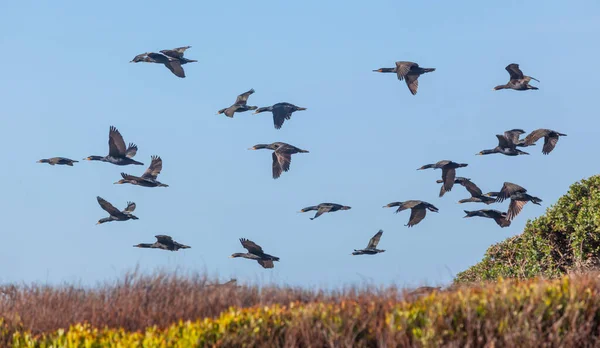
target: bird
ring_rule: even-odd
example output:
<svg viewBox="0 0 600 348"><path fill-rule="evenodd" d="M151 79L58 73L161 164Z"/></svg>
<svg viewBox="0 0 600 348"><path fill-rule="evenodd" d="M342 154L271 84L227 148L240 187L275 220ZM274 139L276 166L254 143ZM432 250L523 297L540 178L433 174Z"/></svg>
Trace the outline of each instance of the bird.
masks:
<svg viewBox="0 0 600 348"><path fill-rule="evenodd" d="M168 187L168 185L162 183L157 180L157 177L160 173L162 169L162 159L158 156L151 156L152 161L150 165L144 173L139 177L131 175L125 173L121 173L122 179L113 184L123 184L127 183L140 186L147 187Z"/></svg>
<svg viewBox="0 0 600 348"><path fill-rule="evenodd" d="M292 145L286 143L280 142L276 142L269 144L258 144L248 149L251 150L266 149L275 150L272 154L273 163L272 164L272 173L273 179L278 179L285 170L285 172L289 171L291 162L291 155L298 153L309 153L309 151L301 149Z"/></svg>
<svg viewBox="0 0 600 348"><path fill-rule="evenodd" d="M217 282L212 284L208 284L205 286L211 288L220 287L235 287L233 288L241 287L236 284L237 283L237 279L235 278L231 278L230 280L224 283L219 283Z"/></svg>
<svg viewBox="0 0 600 348"><path fill-rule="evenodd" d="M109 133L109 154L106 156L97 156L93 155L86 158L83 160L94 161L99 161L106 162L121 166L133 164L136 165L143 165L143 163L131 159L136 155L138 149L137 145L130 143L126 149L125 143L122 136L115 126L110 126Z"/></svg>
<svg viewBox="0 0 600 348"><path fill-rule="evenodd" d="M524 144L529 146L535 144L540 138L544 137L544 144L541 152L545 155L549 154L554 148L556 145L560 136L566 136L566 134L560 133L556 131L548 129L537 129L532 132L525 137Z"/></svg>
<svg viewBox="0 0 600 348"><path fill-rule="evenodd" d="M250 90L239 95L236 99L235 103L229 107L219 110L217 114L221 114L223 113L228 117L233 118L235 112L244 112L250 110L256 110L258 106L248 106L247 101L250 95L256 91L254 89L250 89Z"/></svg>
<svg viewBox="0 0 600 348"><path fill-rule="evenodd" d="M109 217L100 219L96 224L101 224L106 222L117 221L126 221L131 219L136 220L139 218L132 214L136 207L136 204L133 202L127 202L127 207L121 212L110 203L102 198L98 196L97 200L102 209L109 213L110 215Z"/></svg>
<svg viewBox="0 0 600 348"><path fill-rule="evenodd" d="M399 81L404 79L412 95L416 95L418 87L418 80L419 76L425 73L431 72L435 71L435 68L421 68L417 63L406 61L399 61L395 63L396 67L394 68L382 68L372 71L376 72L387 73L396 73Z"/></svg>
<svg viewBox="0 0 600 348"><path fill-rule="evenodd" d="M447 160L443 160L433 164L428 164L421 167L416 170L422 170L431 168L436 169L442 169L442 176L443 184L440 190L439 197L441 197L447 192L451 191L452 187L453 187L456 175L456 168L466 167L468 164L461 163L457 163L452 161Z"/></svg>
<svg viewBox="0 0 600 348"><path fill-rule="evenodd" d="M411 209L411 213L408 224L404 225L410 227L411 227L417 224L425 218L427 210L438 213L439 209L433 205L427 202L419 200L409 200L402 202L392 202L382 207L385 208L398 207L395 213L398 213L402 211L407 209Z"/></svg>
<svg viewBox="0 0 600 348"><path fill-rule="evenodd" d="M255 110L253 114L257 114L263 112L268 111L272 112L273 116L274 127L277 129L281 128L285 120L290 120L293 112L307 110L307 108L297 106L290 103L284 102L280 102L282 103L277 103L271 106L265 107L261 107Z"/></svg>
<svg viewBox="0 0 600 348"><path fill-rule="evenodd" d="M507 217L507 213L496 210L482 209L483 210L471 211L464 210L465 214L464 218L468 218L477 216L480 217L495 219L493 220L502 228L510 226L511 222Z"/></svg>
<svg viewBox="0 0 600 348"><path fill-rule="evenodd" d="M279 261L281 258L264 253L262 248L254 242L244 238L240 238L241 245L249 252L245 253L235 253L230 256L230 258L234 258L241 257L257 261L263 268L273 268L274 266L273 261Z"/></svg>
<svg viewBox="0 0 600 348"><path fill-rule="evenodd" d="M366 248L364 249L358 249L360 250L354 249L353 255L376 255L374 254L385 252L385 250L378 249L376 248L378 244L383 233L383 230L379 230L370 240Z"/></svg>
<svg viewBox="0 0 600 348"><path fill-rule="evenodd" d="M143 53L136 56L133 59L130 63L134 63L143 62L163 64L175 75L181 78L185 78L185 73L181 65L193 62L197 62L197 60L191 60L183 57L185 51L192 46L184 46L186 47L181 47L170 50L161 50L160 53L150 52Z"/></svg>
<svg viewBox="0 0 600 348"><path fill-rule="evenodd" d="M504 85L499 85L493 88L493 90L510 89L522 91L525 90L538 90L539 88L529 85L530 80L534 80L540 83L540 81L532 77L523 75L523 73L520 69L518 64L512 63L505 67L511 77L508 83Z"/></svg>
<svg viewBox="0 0 600 348"><path fill-rule="evenodd" d="M47 163L54 166L55 165L64 165L73 166L73 164L78 162L80 161L73 160L68 158L60 157L52 157L54 158L42 159L38 160L37 163Z"/></svg>
<svg viewBox="0 0 600 348"><path fill-rule="evenodd" d="M180 249L186 249L192 247L185 245L181 244L173 240L171 236L165 235L157 235L154 237L158 240L156 242L151 244L149 243L141 243L133 246L140 248L153 248L166 250L173 251L177 251Z"/></svg>
<svg viewBox="0 0 600 348"><path fill-rule="evenodd" d="M498 153L509 156L525 155L529 155L529 153L517 149L517 146L522 147L526 146L523 140L519 140L519 136L526 132L520 129L514 129L505 132L501 135L497 134L498 144L494 149L484 150L480 151L477 155L484 155Z"/></svg>
<svg viewBox="0 0 600 348"><path fill-rule="evenodd" d="M471 202L490 204L495 202L495 198L489 197L484 195L479 187L475 184L470 179L462 177L456 177L454 183L459 184L465 187L467 191L471 194L471 197L466 199L462 199L458 201L459 204ZM436 183L443 183L443 180L437 180Z"/></svg>
<svg viewBox="0 0 600 348"><path fill-rule="evenodd" d="M496 197L496 202L502 202L506 199L510 198L510 202L509 207L507 213L507 219L511 221L520 213L526 203L530 200L533 204L540 205L542 201L540 198L532 196L526 193L527 191L526 189L520 186L513 183L508 182L504 182L503 186L500 192L492 192L485 194L491 197Z"/></svg>
<svg viewBox="0 0 600 348"><path fill-rule="evenodd" d="M321 203L315 206L310 206L302 209L298 212L301 213L316 210L317 212L314 217L310 218L310 220L313 220L325 213L334 212L341 210L350 210L351 208L350 206L346 206L334 203Z"/></svg>

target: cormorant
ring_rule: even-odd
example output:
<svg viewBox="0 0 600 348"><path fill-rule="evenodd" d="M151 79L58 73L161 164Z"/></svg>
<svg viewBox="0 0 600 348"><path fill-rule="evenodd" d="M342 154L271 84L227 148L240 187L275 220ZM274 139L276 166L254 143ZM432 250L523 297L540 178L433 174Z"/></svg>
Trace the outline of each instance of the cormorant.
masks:
<svg viewBox="0 0 600 348"><path fill-rule="evenodd" d="M353 255L376 255L374 254L385 252L385 250L381 250L376 248L378 244L383 233L383 230L379 230L370 240L366 248L364 249L358 249L360 250L354 249Z"/></svg>
<svg viewBox="0 0 600 348"><path fill-rule="evenodd" d="M344 206L339 204L333 203L322 203L315 206L310 206L302 209L298 212L302 213L310 211L317 210L317 212L313 218L310 218L310 220L314 220L320 216L324 213L335 212L339 210L348 210L352 208L349 206Z"/></svg>
<svg viewBox="0 0 600 348"><path fill-rule="evenodd" d="M128 183L133 185L137 185L145 187L168 187L168 185L162 183L157 180L157 177L160 173L162 169L162 159L158 156L152 156L152 161L150 165L144 173L139 177L131 175L125 173L121 173L122 179L113 184L123 184Z"/></svg>
<svg viewBox="0 0 600 348"><path fill-rule="evenodd" d="M275 142L270 144L258 144L248 149L251 150L266 149L275 150L272 154L273 163L272 164L272 175L274 179L279 178L283 171L289 171L291 162L291 155L298 153L308 153L309 151L301 149L289 144L281 142Z"/></svg>
<svg viewBox="0 0 600 348"><path fill-rule="evenodd" d="M274 106L262 107L258 108L253 114L256 114L267 111L271 111L273 115L274 126L276 129L280 129L287 118L287 120L291 119L292 113L296 111L301 111L306 110L306 108L297 106L286 102L283 102L272 105Z"/></svg>
<svg viewBox="0 0 600 348"><path fill-rule="evenodd" d="M399 61L395 63L396 67L394 68L382 68L372 71L376 72L387 73L396 73L399 81L404 79L412 95L416 95L418 87L418 80L419 76L425 73L431 72L435 71L435 68L421 68L417 63L405 61Z"/></svg>
<svg viewBox="0 0 600 348"><path fill-rule="evenodd" d="M542 153L546 155L550 153L555 147L560 136L566 136L566 134L561 133L548 129L537 129L532 132L525 138L524 142L526 146L532 145L540 139L540 138L544 137L544 144L542 149Z"/></svg>
<svg viewBox="0 0 600 348"><path fill-rule="evenodd" d="M495 222L501 227L506 227L510 226L511 222L507 217L507 213L498 211L499 210L495 210L481 209L483 210L471 211L464 210L465 214L464 218L475 217L475 216L494 219Z"/></svg>
<svg viewBox="0 0 600 348"><path fill-rule="evenodd" d="M230 256L232 258L242 257L248 259L255 260L264 268L273 268L274 266L273 261L280 261L279 257L277 257L264 253L261 247L255 243L249 240L244 238L240 238L240 242L245 249L247 249L248 253L235 253Z"/></svg>
<svg viewBox="0 0 600 348"><path fill-rule="evenodd" d="M455 181L456 173L455 169L468 166L468 164L462 164L447 160L443 160L433 164L427 164L416 170L430 169L428 168L438 169L442 169L442 176L443 184L440 190L439 197L441 197L447 192L451 191Z"/></svg>
<svg viewBox="0 0 600 348"><path fill-rule="evenodd" d="M223 113L228 117L233 118L235 112L244 112L250 110L256 110L258 106L248 106L247 103L249 96L255 92L254 89L248 91L239 95L236 99L235 103L229 107L219 110L217 114L221 114Z"/></svg>
<svg viewBox="0 0 600 348"><path fill-rule="evenodd" d="M100 219L96 224L101 224L106 222L117 221L125 221L131 219L137 220L139 218L132 214L136 207L136 204L132 202L127 202L127 207L122 211L120 211L111 204L102 198L98 196L97 200L102 209L109 213L110 215L109 217Z"/></svg>
<svg viewBox="0 0 600 348"><path fill-rule="evenodd" d="M141 243L133 246L140 248L154 248L172 251L177 251L180 249L186 249L192 247L185 245L181 244L173 240L171 236L165 235L157 235L154 237L158 240L153 244L147 243Z"/></svg>
<svg viewBox="0 0 600 348"><path fill-rule="evenodd" d="M417 224L426 217L426 210L429 210L433 212L439 212L438 208L431 204L430 203L418 200L410 200L402 202L394 202L390 203L382 208L398 207L395 213L398 213L402 211L407 209L411 209L411 213L408 224L404 226L412 227Z"/></svg>
<svg viewBox="0 0 600 348"><path fill-rule="evenodd" d="M54 158L42 159L37 161L37 163L47 163L51 165L64 165L73 166L73 163L77 163L78 161L67 158L61 157L52 157Z"/></svg>
<svg viewBox="0 0 600 348"><path fill-rule="evenodd" d="M494 90L508 89L519 90L521 91L526 90L537 90L539 88L529 85L530 80L534 80L540 83L540 81L532 77L523 75L522 71L520 69L518 64L512 63L505 68L508 72L510 76L510 80L507 84L494 87Z"/></svg>
<svg viewBox="0 0 600 348"><path fill-rule="evenodd" d="M90 161L98 161L107 162L121 166L133 164L138 165L143 165L143 163L131 159L136 155L138 149L136 144L130 143L126 149L123 138L118 130L114 126L110 126L109 135L109 154L106 156L90 156L84 159Z"/></svg>
<svg viewBox="0 0 600 348"><path fill-rule="evenodd" d="M529 201L537 205L541 205L542 200L540 198L532 196L526 193L528 191L520 186L509 182L505 182L500 192L491 192L486 195L496 197L496 202L502 202L506 199L510 198L510 202L509 207L507 213L507 219L512 220L520 213L524 205Z"/></svg>

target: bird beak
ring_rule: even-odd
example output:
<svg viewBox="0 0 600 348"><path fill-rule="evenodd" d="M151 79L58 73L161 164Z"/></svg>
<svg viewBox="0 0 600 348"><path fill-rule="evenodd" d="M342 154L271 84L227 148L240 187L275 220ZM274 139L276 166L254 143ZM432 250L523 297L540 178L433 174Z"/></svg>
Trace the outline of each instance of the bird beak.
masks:
<svg viewBox="0 0 600 348"><path fill-rule="evenodd" d="M114 184L121 184L121 182L117 181L117 182L112 183Z"/></svg>
<svg viewBox="0 0 600 348"><path fill-rule="evenodd" d="M88 160L89 162L90 158L91 157L87 157L82 160Z"/></svg>
<svg viewBox="0 0 600 348"><path fill-rule="evenodd" d="M475 155L482 155L482 152L480 152Z"/></svg>
<svg viewBox="0 0 600 348"><path fill-rule="evenodd" d="M39 161L36 161L36 163L41 163L41 160L37 160Z"/></svg>
<svg viewBox="0 0 600 348"><path fill-rule="evenodd" d="M229 256L229 258L235 258L233 256Z"/></svg>
<svg viewBox="0 0 600 348"><path fill-rule="evenodd" d="M96 225L99 225L100 223L101 222L97 222Z"/></svg>
<svg viewBox="0 0 600 348"><path fill-rule="evenodd" d="M302 111L307 110L307 108L301 107L300 108L299 106L298 111Z"/></svg>
<svg viewBox="0 0 600 348"><path fill-rule="evenodd" d="M247 149L249 150L257 150L253 147L249 148Z"/></svg>
<svg viewBox="0 0 600 348"><path fill-rule="evenodd" d="M257 111L256 111L251 114L257 114L259 112Z"/></svg>
<svg viewBox="0 0 600 348"><path fill-rule="evenodd" d="M387 205L385 206L382 207L384 208L391 208Z"/></svg>

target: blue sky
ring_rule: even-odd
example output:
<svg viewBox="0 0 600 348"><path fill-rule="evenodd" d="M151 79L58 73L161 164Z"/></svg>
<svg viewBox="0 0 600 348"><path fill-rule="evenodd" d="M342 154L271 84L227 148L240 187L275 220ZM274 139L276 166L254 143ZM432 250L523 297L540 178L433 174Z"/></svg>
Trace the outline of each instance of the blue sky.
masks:
<svg viewBox="0 0 600 348"><path fill-rule="evenodd" d="M179 2L174 7L158 1L76 3L23 1L0 4L0 23L4 61L0 83L2 108L0 144L3 158L1 211L4 248L0 254L0 282L79 282L90 284L119 276L137 266L148 272L158 268L205 272L226 279L232 275L243 281L329 287L360 283L412 285L448 283L456 273L479 261L489 246L521 232L527 220L540 215L577 180L596 174L596 140L600 123L596 111L599 49L595 43L600 33L599 3L585 0L574 6L560 1L483 3L472 1L446 3L383 1L334 3L261 1ZM438 199L440 170L416 171L421 165L444 159L470 163L458 173L470 178L485 191L499 190L504 180L519 184L544 200L542 207L527 205L509 228L499 229L491 219L463 219L463 209L476 210L486 206L456 204L470 195L460 186ZM62 156L80 160L89 155L106 155L109 125L117 126L126 140L140 146L136 159L149 165L151 155L160 155L165 163L159 180L171 186L162 190L115 184L121 171L140 176L146 166L121 167L99 162L82 162L73 167L37 165L38 158ZM495 135L512 128L550 128L568 134L548 157L541 154L541 144L531 150L531 157L475 156L478 151L496 146ZM270 114L237 113L233 120L215 112L232 104L238 94L254 87L249 105L267 106L284 100L307 108L275 131ZM199 61L185 66L187 78L181 80L159 65L127 63L138 53L191 45L185 56ZM277 180L271 178L271 152L246 150L254 144L283 141L311 151L294 156L290 171ZM392 74L372 73L373 68L393 67L396 60L407 60L438 69L421 77L419 93L414 97ZM426 200L441 209L413 228L405 228L410 213L395 214L383 204L410 199ZM227 258L231 253L242 252L238 237L250 238L281 259L273 270L264 270L252 261ZM513 62L541 81L539 92L491 91L494 86L509 81L505 66ZM95 225L106 213L96 204L98 194L122 209L128 200L136 201L139 220ZM193 248L175 253L132 248L133 243L153 242L155 234L167 234ZM354 208L309 220L313 213L297 214L298 209L323 202L337 202ZM354 248L363 248L378 229L385 230L379 246L387 252L374 256L349 256ZM507 203L489 208L505 210Z"/></svg>

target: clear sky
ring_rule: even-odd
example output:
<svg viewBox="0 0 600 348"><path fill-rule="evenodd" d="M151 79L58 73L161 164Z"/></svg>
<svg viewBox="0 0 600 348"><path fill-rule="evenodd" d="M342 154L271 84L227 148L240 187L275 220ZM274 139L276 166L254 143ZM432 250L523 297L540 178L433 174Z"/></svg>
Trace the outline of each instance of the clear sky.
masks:
<svg viewBox="0 0 600 348"><path fill-rule="evenodd" d="M527 221L544 213L574 182L597 173L597 140L600 123L597 111L600 5L597 1L581 1L571 5L561 1L444 2L368 1L329 2L327 1L201 1L87 2L12 1L0 4L1 44L4 64L0 67L2 187L0 205L3 243L0 259L0 282L80 282L88 284L115 278L136 267L148 272L158 268L205 272L223 279L234 276L243 281L329 287L358 283L414 285L447 283L458 272L479 261L489 246L521 232ZM486 192L499 190L505 180L517 183L544 200L542 207L528 204L509 228L500 229L491 219L463 219L463 210L483 209L486 205L456 203L470 195L460 186L438 199L440 170L415 171L419 166L444 159L470 163L457 174L470 178ZM159 179L170 188L150 188L113 184L123 171L140 176L147 166L121 167L99 162L79 162L74 167L41 165L36 160L59 155L79 160L89 155L107 155L108 129L116 125L126 140L140 146L136 159L149 165L151 155L160 155L165 163ZM548 157L541 154L541 143L529 149L530 157L474 156L478 151L496 146L495 135L512 128L551 128L567 134ZM284 100L309 109L295 114L279 131L274 129L271 114L240 113L233 120L215 112L232 104L238 94L252 88L257 92L249 98L249 105L267 106ZM199 62L184 66L188 78L180 79L158 64L127 63L138 53L191 45L185 56ZM248 151L255 144L282 141L311 151L293 156L291 171L273 181L270 150ZM373 69L392 66L401 59L438 69L421 77L416 97L392 74L374 74ZM426 200L441 209L411 229L406 227L410 212L395 214L383 204L411 199ZM238 237L250 238L281 260L272 271L260 268L254 261L227 258L233 252L243 252ZM518 62L525 73L540 80L538 91L491 91L494 86L509 81L505 65ZM95 201L98 194L122 209L128 200L136 202L139 220L95 225L106 214ZM153 242L155 234L166 234L193 248L175 253L131 247L136 243ZM326 214L311 222L312 213L297 214L302 207L330 201L352 206L352 210ZM352 249L364 247L378 229L385 230L379 246L387 252L374 256L351 256ZM507 203L486 208L506 210Z"/></svg>

